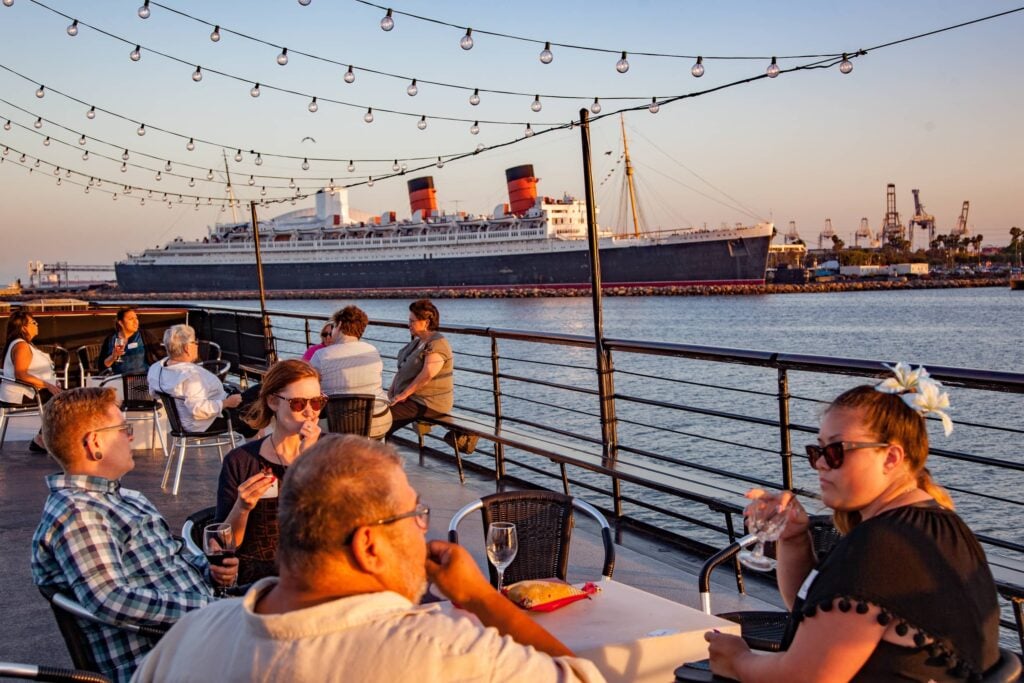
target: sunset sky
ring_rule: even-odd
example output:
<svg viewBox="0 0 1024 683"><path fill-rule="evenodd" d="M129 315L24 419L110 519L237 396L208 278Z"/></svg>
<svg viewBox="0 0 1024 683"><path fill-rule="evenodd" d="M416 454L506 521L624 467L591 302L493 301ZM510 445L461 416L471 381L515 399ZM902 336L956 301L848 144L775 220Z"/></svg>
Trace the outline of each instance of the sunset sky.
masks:
<svg viewBox="0 0 1024 683"><path fill-rule="evenodd" d="M783 69L818 61L811 56L855 51L1017 8L1019 2L985 1L718 3L662 0L538 2L398 2L390 7L457 25L459 29L396 14L393 31L381 31L382 9L352 0L210 2L163 0L144 21L136 13L143 0L111 0L100 3L18 0L0 11L0 118L13 124L0 132L0 145L11 148L0 167L0 284L27 276L27 261L110 264L131 252L172 240L202 238L213 223L231 218L214 206L175 203L178 194L224 198L224 149L238 198L290 196L289 180L308 192L332 177L338 185L390 174L393 161L417 167L411 157L434 159L522 138L527 121L538 132L578 117L578 111L601 96L604 114L761 75L776 54ZM918 188L941 233L952 229L964 200L972 202L968 225L989 244L1006 244L1010 226L1024 226L1022 40L1024 11L867 53L847 76L837 68L797 71L662 105L657 115L643 109L625 116L646 224L653 229L773 220L782 233L793 220L806 242L815 243L827 217L848 244L862 216L878 231L884 211L886 183L895 183L902 221L913 215L911 188ZM583 194L579 132L559 129L456 162L350 189L350 204L361 212L410 214L405 181L432 174L442 209L487 213L506 199L503 170L532 162L544 195ZM617 115L593 123L594 173L603 226L619 223L621 140ZM614 51L603 52L554 47L552 64L538 61L542 44L486 35L485 31ZM168 7L221 27L220 41L210 41L211 26L171 12ZM288 202L260 209L262 219L293 208ZM689 75L696 54L704 55L705 76ZM458 46L466 27L474 28L472 50ZM629 72L614 69L622 49L628 51ZM302 157L335 159L301 169ZM479 107L468 104L472 87L482 90ZM683 58L642 56L639 51L687 55ZM355 66L355 83L342 80L348 63ZM286 67L275 62L283 46L290 49ZM68 36L69 17L80 21L76 37ZM121 153L127 148L131 167L121 173ZM412 77L419 82L415 98L405 93ZM533 95L540 93L543 109L531 112ZM142 46L140 61L128 59L135 44ZM375 110L373 124L362 121L368 106ZM473 120L481 120L479 136L468 132ZM259 99L248 94L256 81L262 85ZM90 176L105 180L85 193ZM83 102L101 111L91 121ZM311 96L318 96L318 112L308 111ZM123 183L142 188L123 196ZM760 57L753 60L720 60L715 57ZM295 54L307 52L339 65Z"/></svg>

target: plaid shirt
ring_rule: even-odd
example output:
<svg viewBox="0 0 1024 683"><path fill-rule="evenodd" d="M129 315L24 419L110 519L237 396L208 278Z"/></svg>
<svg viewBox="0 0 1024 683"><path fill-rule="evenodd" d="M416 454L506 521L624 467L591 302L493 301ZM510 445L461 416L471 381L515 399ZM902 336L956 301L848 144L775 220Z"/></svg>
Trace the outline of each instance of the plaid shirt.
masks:
<svg viewBox="0 0 1024 683"><path fill-rule="evenodd" d="M46 478L50 493L33 539L32 573L36 586L51 586L68 593L92 613L113 623L121 621L150 625L172 624L187 612L212 602L212 590L206 578L209 569L205 557L182 554L183 544L173 537L165 520L142 493L120 487L120 483L97 477L56 474ZM83 625L101 672L119 681L128 681L143 656L155 645L150 639L114 628L89 623Z"/></svg>

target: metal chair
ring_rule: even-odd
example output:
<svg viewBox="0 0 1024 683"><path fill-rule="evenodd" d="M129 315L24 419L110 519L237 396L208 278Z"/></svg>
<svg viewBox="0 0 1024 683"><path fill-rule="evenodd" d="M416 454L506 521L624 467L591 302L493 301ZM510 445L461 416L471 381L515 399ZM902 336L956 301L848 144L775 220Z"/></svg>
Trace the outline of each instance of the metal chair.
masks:
<svg viewBox="0 0 1024 683"><path fill-rule="evenodd" d="M80 386L86 386L87 379L93 375L94 371L98 374L99 366L98 368L99 358L102 348L102 344L90 344L78 347L75 351L78 360L79 376Z"/></svg>
<svg viewBox="0 0 1024 683"><path fill-rule="evenodd" d="M4 383L13 384L24 388L30 391L30 397L33 402L27 403L9 403L0 401L0 448L2 448L5 438L9 419L13 417L41 417L43 407L42 400L36 387L16 379L11 379L0 377L0 386Z"/></svg>
<svg viewBox="0 0 1024 683"><path fill-rule="evenodd" d="M449 542L458 543L458 526L462 520L475 511L482 510L484 533L492 522L513 522L516 526L520 551L504 574L504 583L508 585L523 580L557 577L566 580L569 548L574 521L573 510L578 510L595 519L600 526L604 550L602 576L611 579L614 570L615 552L610 526L602 514L587 502L561 493L546 491L513 491L494 494L468 504L456 512L450 521L448 530ZM488 564L491 583L497 586L497 571Z"/></svg>
<svg viewBox="0 0 1024 683"><path fill-rule="evenodd" d="M199 340L197 354L198 360L202 362L213 361L222 361L222 350L220 345L214 341Z"/></svg>
<svg viewBox="0 0 1024 683"><path fill-rule="evenodd" d="M1016 621L1017 633L1021 648L1021 652L1024 653L1024 589L1019 587L1004 583L997 583L997 590L1005 599L1009 601Z"/></svg>
<svg viewBox="0 0 1024 683"><path fill-rule="evenodd" d="M161 403L153 398L149 391L147 373L126 373L105 379L99 386L103 387L112 382L120 382L122 387L122 403L121 407L127 421L152 420L150 451L155 450L156 441L157 437L166 456L168 451L160 420ZM145 412L150 414L144 416L129 416L129 412Z"/></svg>
<svg viewBox="0 0 1024 683"><path fill-rule="evenodd" d="M50 356L54 369L55 374L60 383L63 388L69 388L70 354L66 348L56 344L49 344L47 345L38 345L37 348L44 351Z"/></svg>
<svg viewBox="0 0 1024 683"><path fill-rule="evenodd" d="M218 377L223 383L226 379L231 367L229 362L221 360L207 360L203 361L199 361L198 364L205 369Z"/></svg>
<svg viewBox="0 0 1024 683"><path fill-rule="evenodd" d="M164 392L156 392L166 411L171 429L172 446L168 452L167 462L161 485L162 489L166 490L171 469L174 460L173 451L177 450L177 462L172 494L177 496L186 451L190 448L200 448L208 446L217 446L220 457L223 461L223 446L230 445L233 449L236 445L235 436L232 429L230 417L225 414L226 428L204 432L192 432L185 429L181 421L176 398Z"/></svg>
<svg viewBox="0 0 1024 683"><path fill-rule="evenodd" d="M373 408L376 397L372 394L335 394L330 396L326 409L328 424L328 428L331 433L352 434L369 437Z"/></svg>
<svg viewBox="0 0 1024 683"><path fill-rule="evenodd" d="M0 662L0 679L10 678L28 680L47 681L59 683L110 683L110 679L98 673L77 669L68 669L49 666L7 662Z"/></svg>
<svg viewBox="0 0 1024 683"><path fill-rule="evenodd" d="M207 525L214 521L216 514L216 506L211 506L199 510L191 514L186 520L183 525L181 535L188 551L193 554L203 554L203 531Z"/></svg>

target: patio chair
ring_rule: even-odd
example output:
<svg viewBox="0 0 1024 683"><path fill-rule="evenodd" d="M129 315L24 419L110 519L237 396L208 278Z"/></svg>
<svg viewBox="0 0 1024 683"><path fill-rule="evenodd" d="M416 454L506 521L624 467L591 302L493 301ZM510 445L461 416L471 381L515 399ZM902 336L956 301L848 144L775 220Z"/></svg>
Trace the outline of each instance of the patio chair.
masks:
<svg viewBox="0 0 1024 683"><path fill-rule="evenodd" d="M330 433L351 434L369 437L373 408L376 397L372 394L334 394L329 397L326 412Z"/></svg>
<svg viewBox="0 0 1024 683"><path fill-rule="evenodd" d="M235 437L231 424L230 418L225 413L226 427L210 432L192 432L185 429L181 421L176 399L165 392L157 392L158 397L162 403L166 411L171 430L172 445L168 452L167 462L161 485L162 489L166 490L175 452L177 452L177 462L172 495L178 494L183 464L187 450L191 448L202 448L208 446L216 446L221 460L223 460L223 446L230 445L233 449L236 445Z"/></svg>
<svg viewBox="0 0 1024 683"><path fill-rule="evenodd" d="M449 542L458 543L458 524L477 509L482 512L484 534L491 522L515 522L519 544L519 552L504 574L504 583L508 585L523 580L549 578L566 579L569 548L574 522L573 510L578 510L595 519L600 526L604 550L602 576L611 579L614 570L615 554L610 525L596 508L582 500L556 492L527 490L497 493L468 504L456 512L450 521L448 530ZM491 584L497 586L497 571L488 563Z"/></svg>
<svg viewBox="0 0 1024 683"><path fill-rule="evenodd" d="M211 361L222 361L222 350L220 345L214 341L199 340L197 354L198 360L202 362Z"/></svg>
<svg viewBox="0 0 1024 683"><path fill-rule="evenodd" d="M45 345L36 345L39 349L45 352L50 356L54 369L55 374L62 388L69 388L70 352L65 348L56 344L49 344Z"/></svg>
<svg viewBox="0 0 1024 683"><path fill-rule="evenodd" d="M110 683L110 679L98 673L77 669L68 669L49 666L8 662L0 662L0 679L10 678L28 680L47 681L59 683Z"/></svg>
<svg viewBox="0 0 1024 683"><path fill-rule="evenodd" d="M16 379L0 378L0 385L7 383L22 387L30 391L31 403L9 403L0 401L0 448L2 448L5 438L9 419L16 417L40 417L42 413L42 400L36 388L31 385Z"/></svg>
<svg viewBox="0 0 1024 683"><path fill-rule="evenodd" d="M102 348L102 344L91 344L78 347L75 351L78 361L79 376L80 386L86 386L88 378L95 374L99 374L99 356Z"/></svg>
<svg viewBox="0 0 1024 683"><path fill-rule="evenodd" d="M191 514L186 520L183 525L181 535L188 551L193 554L203 554L203 529L214 521L216 513L216 506L211 506L199 510Z"/></svg>
<svg viewBox="0 0 1024 683"><path fill-rule="evenodd" d="M213 359L215 360L207 360L199 361L199 364L205 369L218 377L223 383L225 381L230 370L230 362L219 360Z"/></svg>
<svg viewBox="0 0 1024 683"><path fill-rule="evenodd" d="M75 667L89 671L97 671L98 667L84 623L91 623L114 629L118 629L150 639L154 645L166 632L167 628L123 622L110 623L93 613L68 594L62 592L51 586L40 586L39 591L49 603L69 654Z"/></svg>
<svg viewBox="0 0 1024 683"><path fill-rule="evenodd" d="M127 373L106 378L99 386L103 387L110 383L120 382L122 389L122 400L121 409L125 413L127 421L151 420L151 436L150 451L155 450L156 441L158 437L165 457L168 451L160 420L161 405L159 401L154 399L149 392L147 373ZM149 414L144 416L130 416L130 412L144 412Z"/></svg>

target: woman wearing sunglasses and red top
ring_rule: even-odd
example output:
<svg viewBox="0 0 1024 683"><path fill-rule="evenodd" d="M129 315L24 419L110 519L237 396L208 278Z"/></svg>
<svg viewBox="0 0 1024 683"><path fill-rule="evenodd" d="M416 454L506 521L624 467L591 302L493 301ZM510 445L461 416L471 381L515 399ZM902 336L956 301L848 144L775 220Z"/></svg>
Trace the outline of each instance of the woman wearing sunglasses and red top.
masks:
<svg viewBox="0 0 1024 683"><path fill-rule="evenodd" d="M712 671L742 681L951 681L976 680L998 662L999 612L995 585L980 544L955 512L949 494L934 482L925 465L929 447L924 413L939 414L950 431L953 426L941 409L948 406L947 398L921 368L916 376L900 364L896 378L877 387L861 386L847 391L832 402L823 415L817 444L807 446L808 460L818 475L823 503L834 511L834 521L843 537L820 565L812 548L806 512L791 495L752 491L749 496L787 507L787 523L779 539L777 576L780 593L794 616L782 653L752 653L740 637L708 632Z"/></svg>
<svg viewBox="0 0 1024 683"><path fill-rule="evenodd" d="M277 573L275 560L279 534L277 518L278 486L289 465L318 440L321 431L318 425L320 413L328 401L321 391L319 373L306 362L299 360L285 360L272 365L261 384L258 399L246 414L245 419L254 429L264 429L273 423L273 433L232 450L224 459L218 485L216 521L226 521L232 525L240 561L239 583L243 585Z"/></svg>

